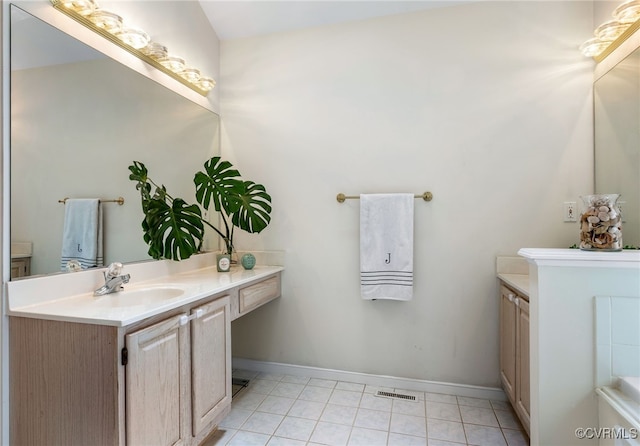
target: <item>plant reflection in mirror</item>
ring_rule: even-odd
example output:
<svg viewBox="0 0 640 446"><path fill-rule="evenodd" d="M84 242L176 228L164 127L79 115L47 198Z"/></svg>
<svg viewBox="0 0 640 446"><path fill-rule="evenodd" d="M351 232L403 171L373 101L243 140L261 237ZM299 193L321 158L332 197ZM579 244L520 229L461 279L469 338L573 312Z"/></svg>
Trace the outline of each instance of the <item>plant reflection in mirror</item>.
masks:
<svg viewBox="0 0 640 446"><path fill-rule="evenodd" d="M149 175L147 168L143 163L135 160L129 168L131 173L129 179L137 183L135 188L140 191L144 217L142 224L144 241L149 245L148 254L155 259L163 258L177 260L186 259L201 249L205 232L205 225L213 229L225 242L225 254L232 254L234 230L235 226L250 233L259 233L270 224L271 198L263 185L242 179L238 170L234 169L231 163L214 156L204 164L204 170L196 173L194 179L196 191L196 199L199 205L186 203L183 199L171 196L163 185L156 184ZM202 217L201 207L208 211L211 205L220 215L221 224L225 227L217 228Z"/></svg>

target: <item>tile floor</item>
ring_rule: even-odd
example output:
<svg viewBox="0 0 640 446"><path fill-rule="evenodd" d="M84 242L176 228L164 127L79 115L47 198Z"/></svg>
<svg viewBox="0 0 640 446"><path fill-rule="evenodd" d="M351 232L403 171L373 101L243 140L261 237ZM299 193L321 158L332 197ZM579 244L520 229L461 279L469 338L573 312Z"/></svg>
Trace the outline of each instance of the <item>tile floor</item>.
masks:
<svg viewBox="0 0 640 446"><path fill-rule="evenodd" d="M230 414L222 421L214 437L207 442L206 446L233 445L247 446L254 445L319 445L342 446L353 445L376 446L417 445L440 446L448 445L511 446L529 445L529 441L508 402L441 394L375 387L364 384L285 375L277 375L234 370L234 377L250 379L249 385L235 393ZM416 401L376 396L378 390L416 396Z"/></svg>

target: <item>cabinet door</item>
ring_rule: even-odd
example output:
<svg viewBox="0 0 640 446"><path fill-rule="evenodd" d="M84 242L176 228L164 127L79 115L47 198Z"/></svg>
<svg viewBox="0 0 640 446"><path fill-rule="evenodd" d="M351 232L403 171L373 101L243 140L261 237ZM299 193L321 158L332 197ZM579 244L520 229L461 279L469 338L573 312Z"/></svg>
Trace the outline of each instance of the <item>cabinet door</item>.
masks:
<svg viewBox="0 0 640 446"><path fill-rule="evenodd" d="M126 367L126 441L128 446L137 445L181 445L185 443L186 434L181 427L183 410L181 403L184 399L181 393L183 377L188 376L187 352L188 344L186 328L180 325L180 316L176 316L149 327L124 336L128 354L128 363Z"/></svg>
<svg viewBox="0 0 640 446"><path fill-rule="evenodd" d="M511 402L515 403L516 360L516 317L517 317L515 301L516 296L511 290L501 285L500 312L500 375L504 390Z"/></svg>
<svg viewBox="0 0 640 446"><path fill-rule="evenodd" d="M30 275L30 263L31 261L29 257L25 258L11 259L11 269L10 278L18 278L28 276Z"/></svg>
<svg viewBox="0 0 640 446"><path fill-rule="evenodd" d="M217 421L220 416L225 414L226 410L231 405L231 360L230 337L230 297L226 295L208 304L193 309L192 314L202 310L202 314L192 320L191 324L192 356L192 407L193 435L197 438L199 431Z"/></svg>
<svg viewBox="0 0 640 446"><path fill-rule="evenodd" d="M529 434L530 418L530 365L529 356L530 352L529 343L529 304L523 298L517 298L517 336L516 340L517 344L516 379L516 398L515 409L518 413L523 425Z"/></svg>

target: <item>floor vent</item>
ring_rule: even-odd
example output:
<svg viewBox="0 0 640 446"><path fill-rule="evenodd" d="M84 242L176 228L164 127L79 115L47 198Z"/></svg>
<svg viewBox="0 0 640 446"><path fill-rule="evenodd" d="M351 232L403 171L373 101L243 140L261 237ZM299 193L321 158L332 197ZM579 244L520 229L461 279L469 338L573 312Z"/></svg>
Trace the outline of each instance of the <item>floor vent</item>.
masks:
<svg viewBox="0 0 640 446"><path fill-rule="evenodd" d="M377 391L376 396L386 397L393 398L415 401L416 397L411 395L401 394L383 391Z"/></svg>

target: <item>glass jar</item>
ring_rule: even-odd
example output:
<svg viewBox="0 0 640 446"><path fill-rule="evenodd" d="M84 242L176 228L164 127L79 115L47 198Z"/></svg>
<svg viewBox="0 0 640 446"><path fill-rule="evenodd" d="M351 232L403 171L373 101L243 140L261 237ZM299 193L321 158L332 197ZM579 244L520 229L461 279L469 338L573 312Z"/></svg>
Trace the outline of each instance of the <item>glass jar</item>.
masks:
<svg viewBox="0 0 640 446"><path fill-rule="evenodd" d="M619 251L623 249L622 234L622 220L620 211L617 205L619 194L597 194L581 196L583 203L583 211L580 221L580 249L584 250L603 251Z"/></svg>

